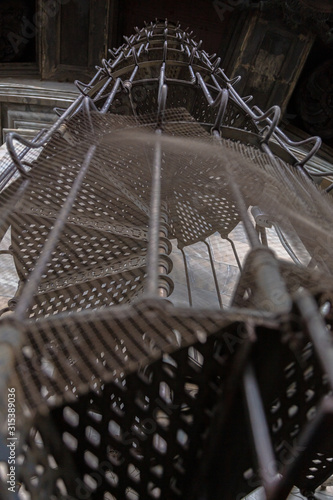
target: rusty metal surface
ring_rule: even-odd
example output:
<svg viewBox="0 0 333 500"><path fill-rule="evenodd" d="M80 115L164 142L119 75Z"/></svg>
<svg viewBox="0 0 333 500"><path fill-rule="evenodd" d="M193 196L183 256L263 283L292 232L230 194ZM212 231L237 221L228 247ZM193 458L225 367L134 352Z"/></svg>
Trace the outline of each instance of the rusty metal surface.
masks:
<svg viewBox="0 0 333 500"><path fill-rule="evenodd" d="M291 153L292 142L277 127L281 111L275 105L265 113L240 97L214 57L209 56L180 26L166 23L148 24L110 54L89 84L77 83L82 95L53 126L30 143L12 133L7 142L11 157L2 170L1 232L11 244L6 257L13 259L19 286L0 323L1 391L11 384L18 390L17 426L20 431L18 481L22 487L17 497L35 500L85 498L100 500L191 498L201 500L241 498L262 483L268 500L287 498L292 485L311 493L333 473L332 413L333 351L331 331L333 290L331 240L332 202L312 181L305 164L321 145L318 137L302 142L310 151L301 163ZM2 266L4 278L15 280L13 269Z"/></svg>

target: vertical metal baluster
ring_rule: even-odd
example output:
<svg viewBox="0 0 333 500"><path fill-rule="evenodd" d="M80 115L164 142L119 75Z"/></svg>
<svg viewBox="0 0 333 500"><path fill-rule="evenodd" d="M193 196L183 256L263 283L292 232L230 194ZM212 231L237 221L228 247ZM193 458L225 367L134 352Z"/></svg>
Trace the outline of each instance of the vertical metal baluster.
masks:
<svg viewBox="0 0 333 500"><path fill-rule="evenodd" d="M237 264L240 271L242 272L242 267L236 248L234 242L228 237L224 239L230 243L230 244L232 248Z"/></svg>
<svg viewBox="0 0 333 500"><path fill-rule="evenodd" d="M183 248L181 248L181 251L183 256L183 260L184 264L186 281L187 285L188 297L190 307L194 306L193 305L191 289L189 273L188 271L187 258L185 252Z"/></svg>
<svg viewBox="0 0 333 500"><path fill-rule="evenodd" d="M297 305L301 313L304 322L322 367L328 379L331 390L333 390L333 346L331 332L328 330L323 318L318 311L318 307L316 302L312 295L307 290L303 290L299 292L296 299Z"/></svg>
<svg viewBox="0 0 333 500"><path fill-rule="evenodd" d="M196 77L193 69L191 65L188 66L188 67L190 74L190 78L191 82L195 82L196 81Z"/></svg>
<svg viewBox="0 0 333 500"><path fill-rule="evenodd" d="M155 131L156 137L152 170L150 212L148 238L147 267L147 284L146 291L148 295L156 295L158 288L159 264L159 248L160 226L160 218L161 214L160 210L161 198L161 172L162 150L160 136L162 132L160 128Z"/></svg>
<svg viewBox="0 0 333 500"><path fill-rule="evenodd" d="M146 289L148 295L154 295L158 293L159 269L159 248L160 228L161 206L161 174L162 152L160 137L162 133L161 127L161 123L158 123L158 127L155 131L156 138L152 171L150 211L148 238L147 265L147 285ZM160 121L160 117L163 87L164 75L164 70L165 64L162 63L160 74L158 98L158 122Z"/></svg>
<svg viewBox="0 0 333 500"><path fill-rule="evenodd" d="M159 241L159 265L158 269L159 275L159 280L158 295L163 298L167 298L172 292L173 288L173 282L170 277L166 277L170 272L172 268L172 260L167 256L170 254L172 246L168 238L168 212L166 204L162 200L161 205L160 230L159 233L160 236Z"/></svg>
<svg viewBox="0 0 333 500"><path fill-rule="evenodd" d="M216 270L214 264L213 258L211 250L210 242L207 242L205 239L204 242L206 244L209 256L210 262L214 280L214 282L219 303L221 309L223 309L223 305L217 277Z"/></svg>
<svg viewBox="0 0 333 500"><path fill-rule="evenodd" d="M278 481L278 474L276 460L270 437L269 431L262 400L253 367L249 364L244 372L243 381L243 385L246 403L248 410L254 444L259 467L259 471L266 494L272 491L275 487Z"/></svg>
<svg viewBox="0 0 333 500"><path fill-rule="evenodd" d="M155 140L154 155L152 169L152 178L150 208L150 215L148 237L147 266L147 282L146 293L149 295L164 295L164 292L159 293L159 258L160 250L161 196L161 180L162 152L161 137L163 126L163 120L167 96L167 86L164 82L165 78L165 62L163 62L160 71L158 97L157 127L155 131L156 142Z"/></svg>
<svg viewBox="0 0 333 500"><path fill-rule="evenodd" d="M141 53L144 48L144 44L142 42L137 52L137 57L139 57Z"/></svg>
<svg viewBox="0 0 333 500"><path fill-rule="evenodd" d="M98 100L102 95L105 89L106 89L113 79L114 78L110 76L106 81L99 91L98 92L93 98L94 101Z"/></svg>
<svg viewBox="0 0 333 500"><path fill-rule="evenodd" d="M124 52L122 50L121 52L117 58L111 65L111 69L113 70L125 56Z"/></svg>
<svg viewBox="0 0 333 500"><path fill-rule="evenodd" d="M101 114L105 114L109 109L119 88L122 80L120 79L122 78L117 78L117 80L115 82L111 92L103 106L100 111Z"/></svg>
<svg viewBox="0 0 333 500"><path fill-rule="evenodd" d="M266 229L265 227L259 227L259 234L260 232L261 241L264 246L268 246L268 243Z"/></svg>
<svg viewBox="0 0 333 500"><path fill-rule="evenodd" d="M280 242L285 250L291 258L295 264L300 265L302 265L302 263L298 258L286 239L278 224L274 223L272 224L278 237Z"/></svg>

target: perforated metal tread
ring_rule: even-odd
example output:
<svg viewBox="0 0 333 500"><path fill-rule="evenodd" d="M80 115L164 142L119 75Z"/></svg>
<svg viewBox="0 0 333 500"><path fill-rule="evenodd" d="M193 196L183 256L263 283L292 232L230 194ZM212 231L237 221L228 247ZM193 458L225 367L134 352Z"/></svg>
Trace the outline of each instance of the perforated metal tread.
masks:
<svg viewBox="0 0 333 500"><path fill-rule="evenodd" d="M112 235L102 231L72 224L65 224L62 240L58 242L39 285L39 289L58 288L66 287L65 280L71 281L77 275L77 282L86 281L84 274L88 276L96 269L100 276L112 275L123 270L135 268L144 261L147 249L147 241ZM16 256L17 269L21 279L26 279L35 265L36 261L55 222L45 218L21 214L12 217L12 250ZM78 277L81 272L82 278Z"/></svg>
<svg viewBox="0 0 333 500"><path fill-rule="evenodd" d="M181 345L189 345L196 333L202 331L203 339L208 332L213 332L223 324L239 317L237 313L229 315L216 311L207 316L193 311L179 310L162 301L145 300L132 306L124 306L117 308L107 309L92 313L88 311L68 317L65 315L27 324L26 332L29 348L24 348L19 356L18 369L31 359L35 359L34 363L40 363L43 357L51 356L50 361L55 369L67 372L65 377L56 377L60 384L54 394L55 385L51 378L46 378L44 382L51 396L56 396L60 399L70 397L71 390L66 381L75 380L76 391L81 392L80 386L82 382L84 393L87 389L83 380L89 385L91 380L95 380L95 360L105 357L105 361L99 367L98 379L107 381L118 373L131 371L171 350L175 350ZM21 380L26 396L26 400L32 408L45 405L48 398L41 394L39 378L44 373L35 367L29 380L25 375ZM65 350L75 348L70 357L78 360L83 354L87 361L79 368L75 363L68 365L68 354ZM63 351L49 351L50 346L54 344L65 347ZM31 355L36 348L40 351L37 357ZM77 374L82 371L83 381ZM58 331L60 336L57 341Z"/></svg>
<svg viewBox="0 0 333 500"><path fill-rule="evenodd" d="M313 348L306 336L300 336L297 353L293 347L293 336L287 342L284 336L297 330L294 326L303 319L295 312L290 323L284 319L284 333L278 318L274 320L239 312L205 312L176 309L157 301L144 301L133 307L100 311L97 315L86 314L40 321L29 328L25 345L17 362L17 372L26 401L31 407L56 406L46 421L41 415L36 421L37 434L31 434L26 448L27 458L34 449L36 460L43 449L59 467L44 471L38 478L37 483L53 476L49 492L56 493L55 478L61 478L66 484L68 498L78 495L78 485L92 498L131 498L136 494L138 498L196 498L208 487L208 498L213 498L211 490L223 487L224 498L230 499L245 494L260 484L248 437L246 411L241 394L233 387L231 400L229 379L236 376L240 387L244 368L249 362L253 364L267 416L278 467L282 470L301 456L303 461L317 460L318 475L312 478L312 487L317 485L333 471L333 466L327 453L328 443L316 440L316 453L302 455L304 450L298 449L297 458L293 455L299 434L316 413L322 396L331 392ZM220 441L220 456L218 462L201 461L201 454L212 442ZM227 414L224 426L215 428L215 418L222 402ZM228 443L231 438L233 457L239 454L238 467L229 478L228 464L234 463ZM318 463L317 452L323 452L322 467ZM300 479L300 487L306 485L307 479ZM215 467L219 467L220 475L216 476ZM148 360L153 363L143 369ZM54 445L63 442L61 449ZM25 481L29 484L31 479L26 476Z"/></svg>
<svg viewBox="0 0 333 500"><path fill-rule="evenodd" d="M35 295L34 300L29 309L29 319L39 319L54 314L67 313L67 314L86 309L94 310L129 302L137 298L144 290L143 286L146 276L146 268L141 266L145 264L145 260L141 261L136 260L137 267L135 267L133 258L130 271L119 273L96 279L98 275L98 267L91 272L87 272L83 276L83 272L73 276L64 278L65 284L60 279L60 286L56 288L57 282L48 284Z"/></svg>
<svg viewBox="0 0 333 500"><path fill-rule="evenodd" d="M148 223L150 190L149 185L150 173L147 167L147 156L152 148L149 144L150 136L144 133L151 130L152 116L146 115L135 119L130 117L120 117L112 115L103 116L92 113L93 130L82 124L83 118L77 114L68 124L66 132L70 135L79 132L80 141L62 151L62 166L58 174L51 172L48 165L47 145L44 152L44 158L36 163L30 188L20 206L20 212L33 213L54 218L59 210L68 190L80 164L76 164L78 156L77 150L82 149L82 156L86 151L86 142L94 136L99 144L96 154L77 200L73 205L70 218L83 226L87 220L91 223L96 219L96 226L107 226L110 219L117 223L142 227ZM227 236L240 220L229 186L230 179L228 172L223 170L223 160L214 158L200 158L198 154L181 154L178 144L176 152L172 153L171 146L166 142L166 150L163 154L162 176L163 184L162 195L169 208L169 222L173 236L185 245L194 243L218 230L223 236ZM209 135L185 109L176 110L172 109L165 112L165 133L166 141L169 134L174 137L200 138L204 143L213 143ZM252 169L256 165L275 174L269 157L256 148L242 145L237 142L222 138L221 146L239 155L240 165L237 170L246 169L246 161ZM124 145L120 146L113 134L124 139ZM53 151L49 159L53 159L55 144L48 146ZM124 137L120 134L127 130L129 134ZM139 145L146 138L146 146ZM248 176L253 177L253 169Z"/></svg>

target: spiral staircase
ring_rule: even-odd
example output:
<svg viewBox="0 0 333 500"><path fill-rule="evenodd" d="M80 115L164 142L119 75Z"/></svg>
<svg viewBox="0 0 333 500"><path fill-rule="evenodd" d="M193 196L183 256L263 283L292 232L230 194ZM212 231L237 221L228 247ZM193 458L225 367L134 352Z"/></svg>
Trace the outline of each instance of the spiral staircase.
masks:
<svg viewBox="0 0 333 500"><path fill-rule="evenodd" d="M309 154L298 158L293 152L296 145L279 128L280 109L276 106L264 112L234 90L238 80L226 77L216 56L211 56L178 24L157 21L139 29L104 60L89 84L76 83L82 95L66 110L58 110L58 121L30 142L14 133L6 141L10 158L2 165L1 236L11 245L1 253L10 255L13 266L1 266L4 277L15 274L20 282L15 295L3 310L0 329L0 354L2 402L1 466L6 467L7 411L7 387L15 387L17 398L17 477L16 498L121 500L126 499L240 499L261 485L268 500L286 499L295 484L308 499L333 472L333 439L332 254L330 236L332 205L329 195L318 188L306 164L321 145L317 136L302 142ZM232 282L231 304L224 303L214 246L220 240L233 253L238 270ZM193 300L193 281L202 271L201 261L194 258L202 244L218 301L197 306ZM242 233L248 252L240 260L232 232ZM0 486L2 498L13 498L4 479ZM181 271L185 288L177 291L177 277ZM276 244L285 252L285 259L277 257Z"/></svg>

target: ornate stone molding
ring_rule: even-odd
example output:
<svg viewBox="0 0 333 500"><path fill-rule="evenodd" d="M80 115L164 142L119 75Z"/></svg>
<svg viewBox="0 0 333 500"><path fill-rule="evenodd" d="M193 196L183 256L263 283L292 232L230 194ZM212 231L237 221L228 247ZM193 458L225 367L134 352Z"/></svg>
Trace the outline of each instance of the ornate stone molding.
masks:
<svg viewBox="0 0 333 500"><path fill-rule="evenodd" d="M7 133L13 130L17 130L23 135L30 137L35 135L37 131L52 124L56 118L55 107L66 108L78 97L78 91L74 84L55 82L43 81L32 79L21 79L8 78L1 80L0 85L1 133L4 141Z"/></svg>

